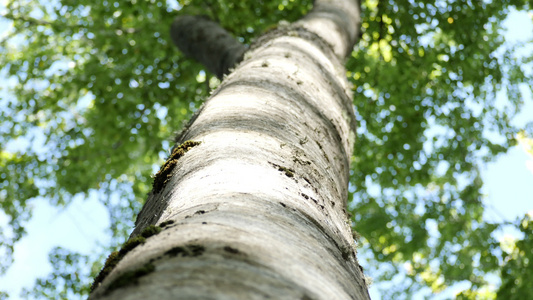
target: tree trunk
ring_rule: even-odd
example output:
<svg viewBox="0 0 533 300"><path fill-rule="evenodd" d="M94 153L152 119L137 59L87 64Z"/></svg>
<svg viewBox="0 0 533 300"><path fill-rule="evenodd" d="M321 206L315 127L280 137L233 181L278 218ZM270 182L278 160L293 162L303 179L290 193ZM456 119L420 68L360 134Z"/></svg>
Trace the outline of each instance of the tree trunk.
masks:
<svg viewBox="0 0 533 300"><path fill-rule="evenodd" d="M258 40L235 70L220 85L183 133L171 156L155 177L153 190L138 218L136 229L121 251L111 255L95 284L91 299L369 299L368 292L356 258L350 223L345 208L348 194L349 164L354 143L355 121L350 87L346 79L342 60L350 53L359 33L359 8L356 0L316 1L315 9L303 19L289 26L272 31Z"/></svg>

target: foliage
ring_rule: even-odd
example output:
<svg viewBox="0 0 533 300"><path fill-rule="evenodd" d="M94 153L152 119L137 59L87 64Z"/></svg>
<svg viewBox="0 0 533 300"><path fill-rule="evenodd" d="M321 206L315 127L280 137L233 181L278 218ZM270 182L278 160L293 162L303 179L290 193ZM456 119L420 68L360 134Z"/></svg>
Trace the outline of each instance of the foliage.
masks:
<svg viewBox="0 0 533 300"><path fill-rule="evenodd" d="M89 290L92 279L100 269L101 265L97 262L92 262L88 256L74 253L62 248L57 247L53 249L49 255L49 260L53 268L52 272L44 279L38 279L31 290L23 290L22 295L24 299L40 299L44 298L51 299L82 299L84 295L87 295ZM87 266L93 264L90 268Z"/></svg>
<svg viewBox="0 0 533 300"><path fill-rule="evenodd" d="M366 0L362 2L364 32L360 42L347 62L348 76L354 85L354 99L359 125L352 177L353 197L351 208L356 229L362 234L372 268L377 281L389 280L403 268L409 284L397 292L404 293L426 286L436 293L457 282L467 280L472 284L465 298L488 289L483 275L498 270L504 262L502 296L512 278L525 278L530 275L512 271L524 264L520 251L503 255L493 233L501 226L483 221L483 205L478 167L516 143L515 136L519 129L510 125L509 120L520 107L519 83L533 84L532 75L523 71L528 62L515 57L513 49L507 49L500 34L501 24L510 8L531 9L525 0L481 1L388 1ZM104 1L87 4L70 0L47 1L21 0L8 2L2 16L13 24L0 41L0 65L7 80L2 87L12 95L0 100L0 144L7 145L0 151L0 204L10 223L0 236L1 249L9 255L14 243L23 235L23 225L32 214L28 204L37 196L44 196L56 205L68 205L74 195L96 191L110 213L115 246L125 237L152 183L151 176L167 155L173 130L178 131L218 82L199 65L183 56L169 43L169 26L177 14L206 14L217 20L244 43L250 44L256 36L281 20L295 21L312 7L312 0L253 1L233 0L154 0ZM45 286L57 281L71 293L85 293L87 289L71 286L66 277L56 272L26 295L61 296L60 290L50 291ZM506 89L510 104L502 107L495 104L495 93ZM56 250L54 258L70 259L68 255ZM73 268L86 258L71 258ZM113 201L110 193L119 193L121 201Z"/></svg>
<svg viewBox="0 0 533 300"><path fill-rule="evenodd" d="M516 143L515 136L518 130L509 124L509 120L519 109L521 102L517 84L528 82L530 87L533 79L524 73L524 65L514 55L514 49L505 49L503 37L499 35L502 22L512 5L522 9L527 2L513 1L484 2L478 1L418 1L409 5L380 1L364 1L363 38L348 65L349 75L356 89L354 100L360 123L352 180L355 187L353 206L354 223L374 255L368 261L405 263L405 273L415 283L431 287L433 292L438 292L458 281L467 280L471 283L470 291L486 288L485 275L499 268L499 246L493 234L500 226L483 221L483 200L480 191L482 184L478 170L480 163L490 160ZM496 107L496 92L506 90L510 103L501 110ZM384 274L381 279L387 279L388 275Z"/></svg>
<svg viewBox="0 0 533 300"><path fill-rule="evenodd" d="M533 275L531 271L531 264L533 264L533 253L531 250L533 246L533 236L531 233L533 229L533 212L531 212L518 222L518 227L524 238L517 240L508 240L507 245L503 245L503 256L504 264L501 272L502 284L499 289L497 295L499 299L525 299L533 297L533 290L530 283L533 279Z"/></svg>

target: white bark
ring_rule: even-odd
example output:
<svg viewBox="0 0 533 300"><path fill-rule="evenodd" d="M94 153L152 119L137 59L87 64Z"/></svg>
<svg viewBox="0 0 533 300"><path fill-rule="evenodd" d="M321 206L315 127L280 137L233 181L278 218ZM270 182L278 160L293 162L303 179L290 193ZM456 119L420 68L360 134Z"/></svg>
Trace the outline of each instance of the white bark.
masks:
<svg viewBox="0 0 533 300"><path fill-rule="evenodd" d="M151 195L138 218L134 236L150 223L175 222L128 253L93 293L91 299L369 299L368 293L356 258L350 224L345 211L349 172L349 159L353 149L355 125L351 93L341 61L355 42L359 15L356 1L319 1L320 11L298 22L295 27L286 28L262 38L231 75L227 76L180 139L201 141L200 145L193 147L178 160L171 177L159 193ZM148 264L153 268L119 288L108 289L117 279ZM334 18L336 9L325 9L332 2L351 18L352 28L343 28Z"/></svg>

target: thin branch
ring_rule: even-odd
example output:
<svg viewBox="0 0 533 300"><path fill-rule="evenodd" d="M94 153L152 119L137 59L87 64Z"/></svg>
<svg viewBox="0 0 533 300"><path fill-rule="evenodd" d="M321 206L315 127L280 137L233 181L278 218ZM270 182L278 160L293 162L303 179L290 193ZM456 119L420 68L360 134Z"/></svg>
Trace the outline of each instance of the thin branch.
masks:
<svg viewBox="0 0 533 300"><path fill-rule="evenodd" d="M44 20L41 20L27 16L16 16L11 13L7 13L3 15L1 15L1 17L12 20L13 21L21 21L28 22L33 25L39 25L52 26L56 25L52 23Z"/></svg>

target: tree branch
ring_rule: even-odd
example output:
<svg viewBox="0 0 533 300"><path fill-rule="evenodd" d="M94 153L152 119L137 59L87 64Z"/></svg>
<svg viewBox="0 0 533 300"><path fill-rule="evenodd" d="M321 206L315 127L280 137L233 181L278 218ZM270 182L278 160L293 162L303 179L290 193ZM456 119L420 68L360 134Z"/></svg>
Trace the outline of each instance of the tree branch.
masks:
<svg viewBox="0 0 533 300"><path fill-rule="evenodd" d="M193 16L185 15L183 16L178 16L174 21L171 27L171 37L175 45L186 55L196 60L204 65L209 71L213 73L221 80L223 75L229 73L229 69L242 60L246 48L217 23L204 16Z"/></svg>

